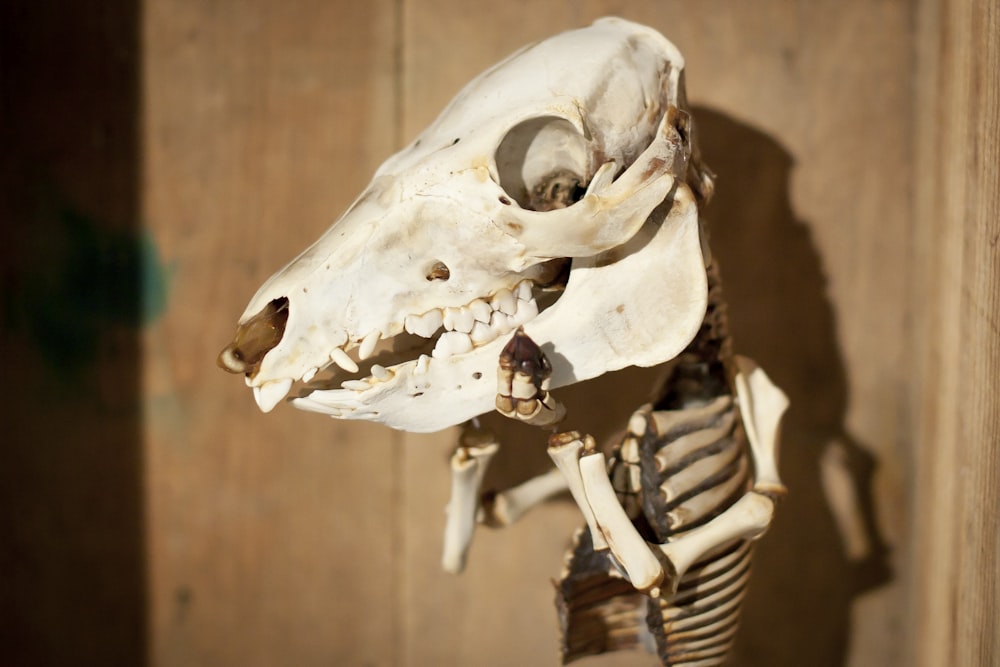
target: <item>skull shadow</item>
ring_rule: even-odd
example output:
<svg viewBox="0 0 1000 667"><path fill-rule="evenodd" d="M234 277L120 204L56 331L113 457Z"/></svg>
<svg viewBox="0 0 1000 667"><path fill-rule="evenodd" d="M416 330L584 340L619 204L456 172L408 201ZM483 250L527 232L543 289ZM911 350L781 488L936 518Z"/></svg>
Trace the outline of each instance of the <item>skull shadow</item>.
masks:
<svg viewBox="0 0 1000 667"><path fill-rule="evenodd" d="M788 184L794 162L783 146L762 132L710 109L694 108L702 156L718 176L716 193L705 212L713 251L721 269L736 351L757 361L788 395L792 405L783 423L780 470L789 490L767 535L760 541L733 657L735 665L807 665L838 667L845 664L849 639L849 619L852 599L891 580L888 547L876 528L872 480L878 464L871 451L846 431L847 382L821 260L806 223L796 218L789 199ZM650 398L663 370L631 368L554 392L567 408L568 419L558 427L592 433L600 442L607 442L623 429L631 412ZM506 488L547 470L551 465L545 452L545 434L493 414L483 418L484 425L497 433L504 445L486 477L486 488ZM848 558L821 482L821 459L829 447L836 447L854 488L858 517L868 548L863 558Z"/></svg>

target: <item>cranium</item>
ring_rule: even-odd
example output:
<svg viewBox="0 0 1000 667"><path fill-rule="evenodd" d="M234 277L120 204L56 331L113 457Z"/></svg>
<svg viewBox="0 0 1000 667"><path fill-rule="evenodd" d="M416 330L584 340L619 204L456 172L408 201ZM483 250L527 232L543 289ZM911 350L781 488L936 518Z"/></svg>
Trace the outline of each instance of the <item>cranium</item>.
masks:
<svg viewBox="0 0 1000 667"><path fill-rule="evenodd" d="M435 431L494 409L497 355L520 325L552 360L552 388L586 380L630 365L651 366L673 358L693 339L705 313L706 283L695 194L708 189L708 179L689 167L693 139L684 106L683 58L675 47L655 30L618 19L604 19L585 29L567 32L523 49L471 81L421 135L380 167L368 187L320 239L264 284L246 307L235 339L219 356L224 369L245 374L261 409L268 412L299 382L295 406L341 418L372 420L410 431ZM423 353L378 344L406 332L430 339Z"/></svg>

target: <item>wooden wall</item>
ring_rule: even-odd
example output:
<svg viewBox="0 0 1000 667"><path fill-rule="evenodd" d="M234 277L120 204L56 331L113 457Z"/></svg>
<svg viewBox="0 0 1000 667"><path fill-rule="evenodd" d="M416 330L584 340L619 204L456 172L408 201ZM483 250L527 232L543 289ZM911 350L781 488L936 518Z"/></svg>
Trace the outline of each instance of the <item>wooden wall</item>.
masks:
<svg viewBox="0 0 1000 667"><path fill-rule="evenodd" d="M717 196L707 213L729 296L737 349L759 361L792 399L780 465L791 492L760 548L734 664L843 666L984 665L1000 662L996 513L1000 464L1000 205L998 8L987 0L686 2L657 0L473 3L450 0L215 0L150 0L85 18L18 6L4 23L2 69L5 154L0 174L15 196L4 198L4 342L27 385L6 403L14 436L0 467L6 543L0 540L0 567L11 576L2 610L9 656L22 665L83 663L175 665L555 665L558 641L551 583L579 514L569 502L553 502L506 531L478 533L465 575L441 574L439 561L453 432L419 436L279 408L262 416L241 381L218 370L213 360L257 286L322 232L357 194L381 161L420 131L468 78L527 42L613 13L657 27L683 50L705 158L719 175ZM106 276L94 290L132 301L134 313L81 323L71 306L89 296L35 278L34 266L59 276L67 258L41 242L80 227L105 231L89 275ZM584 428L605 436L644 398L654 374L628 371L561 394ZM50 390L70 362L48 358L32 318L101 341L67 389ZM501 426L511 443L499 456L489 482L509 484L545 469L544 445L536 433ZM61 321L27 305L59 288ZM638 654L586 660L590 665L650 665L650 657ZM112 256L130 238L124 275Z"/></svg>

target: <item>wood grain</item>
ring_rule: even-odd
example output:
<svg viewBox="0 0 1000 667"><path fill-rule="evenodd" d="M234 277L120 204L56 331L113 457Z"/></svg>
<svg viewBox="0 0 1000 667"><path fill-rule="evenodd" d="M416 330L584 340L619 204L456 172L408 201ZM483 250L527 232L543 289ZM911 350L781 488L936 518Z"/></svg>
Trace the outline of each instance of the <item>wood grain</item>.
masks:
<svg viewBox="0 0 1000 667"><path fill-rule="evenodd" d="M997 533L983 507L997 507L1000 360L998 334L997 13L987 2L812 2L514 1L483 8L456 0L221 2L149 0L144 12L143 213L163 258L172 266L168 313L146 332L144 386L151 657L154 665L467 665L556 664L557 632L551 585L579 516L571 503L553 502L506 531L478 533L465 575L445 576L438 566L454 431L417 437L369 425L330 421L283 407L260 416L242 382L215 369L213 359L257 285L323 231L362 188L379 162L419 132L470 77L524 44L612 13L650 24L675 41L687 58L689 88L709 164L719 173L718 195L707 212L729 299L737 350L756 358L792 399L781 467L791 493L760 548L735 662L741 665L879 666L991 664L997 660ZM632 370L562 393L575 426L607 438L645 397L656 373ZM507 442L487 480L492 486L514 483L548 467L540 433L493 422ZM583 661L595 665L649 665L650 657L637 654Z"/></svg>
<svg viewBox="0 0 1000 667"><path fill-rule="evenodd" d="M997 72L1000 67L1000 16L994 2L937 3L921 2L918 29L916 226L913 247L913 320L924 325L914 331L913 354L917 363L912 405L916 435L914 459L912 566L909 582L912 665L985 665L1000 662L1000 638L995 631L1000 608L1000 584L995 573L1000 540L994 509L1000 505L1000 203L1000 107Z"/></svg>

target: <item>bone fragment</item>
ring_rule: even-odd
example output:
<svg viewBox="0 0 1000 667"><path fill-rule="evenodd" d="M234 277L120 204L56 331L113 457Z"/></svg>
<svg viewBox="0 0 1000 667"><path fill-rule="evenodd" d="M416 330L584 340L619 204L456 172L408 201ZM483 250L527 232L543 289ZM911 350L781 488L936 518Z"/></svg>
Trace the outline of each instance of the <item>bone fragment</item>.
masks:
<svg viewBox="0 0 1000 667"><path fill-rule="evenodd" d="M452 480L450 500L446 508L446 522L442 562L442 567L446 572L458 574L464 570L468 550L472 540L478 511L480 490L483 477L490 461L500 447L495 441L485 444L460 446L451 459Z"/></svg>
<svg viewBox="0 0 1000 667"><path fill-rule="evenodd" d="M513 524L525 513L537 505L568 489L566 478L558 468L553 468L548 472L530 479L517 486L496 494L484 496L478 517L478 522L491 527L503 527Z"/></svg>
<svg viewBox="0 0 1000 667"><path fill-rule="evenodd" d="M585 493L598 527L616 560L624 570L633 586L638 590L647 591L656 596L663 577L663 570L658 560L624 511L610 482L605 457L599 452L580 458L579 466Z"/></svg>
<svg viewBox="0 0 1000 667"><path fill-rule="evenodd" d="M551 435L549 439L549 446L547 451L557 468L563 475L566 481L566 485L584 517L590 531L594 550L599 551L607 549L608 545L598 526L584 487L579 462L582 451L592 451L596 448L593 438L589 435L582 437L576 431Z"/></svg>

